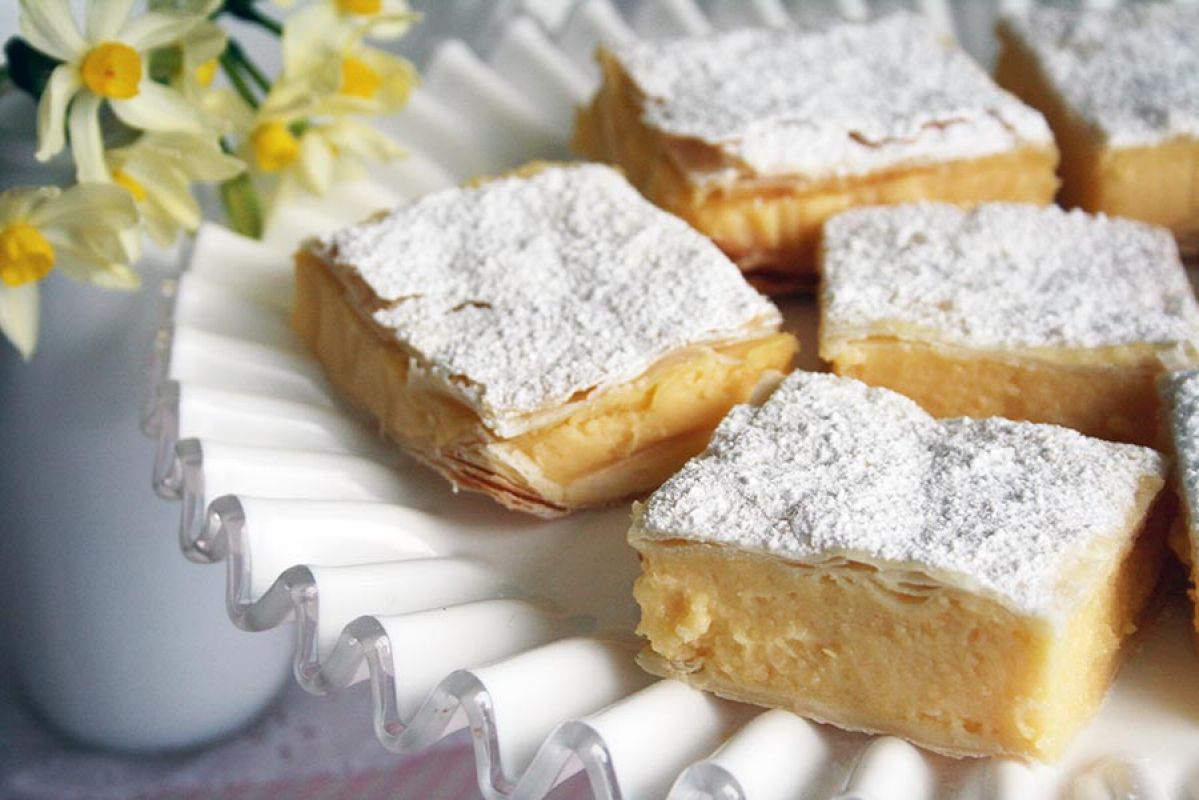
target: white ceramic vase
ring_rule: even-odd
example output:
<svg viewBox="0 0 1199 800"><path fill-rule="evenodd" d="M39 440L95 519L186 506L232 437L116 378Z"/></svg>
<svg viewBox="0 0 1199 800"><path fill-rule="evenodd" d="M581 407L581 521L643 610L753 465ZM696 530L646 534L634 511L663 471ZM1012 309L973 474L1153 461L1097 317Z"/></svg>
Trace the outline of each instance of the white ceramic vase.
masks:
<svg viewBox="0 0 1199 800"><path fill-rule="evenodd" d="M153 495L148 478L153 446L137 427L140 395L145 389L144 364L156 316L156 289L161 275L150 274L143 289L132 294L108 292L62 280L49 280L43 296L42 336L36 358L25 365L9 348L0 359L0 497L4 512L6 615L10 630L5 650L13 659L22 687L39 711L61 730L85 742L122 749L159 750L192 746L234 730L261 711L278 692L289 673L291 643L286 629L260 634L243 633L229 623L222 603L224 571L200 567L185 560L177 544L178 507Z"/></svg>
<svg viewBox="0 0 1199 800"><path fill-rule="evenodd" d="M53 274L43 285L41 335L36 357L26 365L7 343L0 342L0 595L0 641L25 694L46 720L76 739L107 748L165 750L190 747L235 730L257 715L278 693L289 675L291 644L287 629L252 635L231 626L222 603L224 571L193 565L180 554L177 537L178 505L158 498L149 486L154 443L139 430L139 413L146 386L145 364L160 311L159 286L179 260L161 252L143 259L144 287L135 293L115 292L78 284ZM0 141L0 187L69 180L69 173L32 163L32 104L5 103L5 117L26 116L25 138L10 134Z"/></svg>

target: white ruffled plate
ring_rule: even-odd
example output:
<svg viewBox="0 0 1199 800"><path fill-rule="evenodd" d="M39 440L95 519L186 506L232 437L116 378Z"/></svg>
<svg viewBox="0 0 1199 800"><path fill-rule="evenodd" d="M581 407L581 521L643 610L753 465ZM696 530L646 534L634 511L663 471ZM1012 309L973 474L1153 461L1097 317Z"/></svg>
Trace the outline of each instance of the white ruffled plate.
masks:
<svg viewBox="0 0 1199 800"><path fill-rule="evenodd" d="M1189 609L1171 606L1142 640L1098 718L1057 766L1031 767L1009 762L955 761L925 753L898 739L847 734L791 715L734 704L643 673L632 663L636 609L630 594L638 560L624 541L628 509L619 508L546 523L509 512L474 494L453 494L445 481L397 453L340 402L287 326L292 289L290 254L299 239L479 174L496 173L533 158L565 158L574 105L588 98L597 76L590 57L597 43L635 35L658 36L743 24L782 25L833 13L862 17L878 9L857 0L786 5L778 0L646 0L623 14L609 0L497 2L471 38L439 42L408 109L386 125L412 152L407 159L373 171L370 180L338 186L329 197L292 204L276 213L263 242L248 241L215 226L199 232L187 271L172 288L154 354L145 428L158 438L154 485L166 497L181 499L181 547L193 561L227 563L227 605L232 622L249 631L295 624L295 678L315 694L370 680L377 737L390 750L413 752L466 725L473 731L480 789L487 798L540 798L581 769L599 800L845 798L928 800L932 798L1199 798L1199 681L1189 633ZM917 4L962 40L984 62L993 54L989 26L997 5L926 0ZM793 302L785 311L803 341L807 368L817 368L811 303Z"/></svg>

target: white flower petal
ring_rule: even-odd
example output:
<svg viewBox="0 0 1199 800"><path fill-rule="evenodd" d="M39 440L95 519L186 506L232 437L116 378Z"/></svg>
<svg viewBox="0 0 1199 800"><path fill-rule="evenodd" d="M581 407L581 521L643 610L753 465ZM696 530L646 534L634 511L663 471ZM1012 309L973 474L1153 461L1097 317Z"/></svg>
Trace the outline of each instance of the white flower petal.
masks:
<svg viewBox="0 0 1199 800"><path fill-rule="evenodd" d="M104 158L104 147L99 118L99 113L103 98L90 92L81 92L68 112L68 125L70 133L72 154L76 163L76 177L81 182L106 182L112 180Z"/></svg>
<svg viewBox="0 0 1199 800"><path fill-rule="evenodd" d="M119 238L124 251L124 258L120 263L131 264L135 262L140 258L142 251L142 239L139 228L128 228L120 231ZM140 278L135 275L135 279L140 283Z"/></svg>
<svg viewBox="0 0 1199 800"><path fill-rule="evenodd" d="M378 101L383 113L393 113L405 106L413 89L419 82L419 75L414 65L406 59L372 48L364 50L364 57L368 64L380 74L382 81L378 95Z"/></svg>
<svg viewBox="0 0 1199 800"><path fill-rule="evenodd" d="M126 265L118 262L104 262L95 259L93 254L68 247L56 248L56 258L55 267L72 279L107 288L129 289L137 287L140 283L140 276Z"/></svg>
<svg viewBox="0 0 1199 800"><path fill-rule="evenodd" d="M246 170L246 164L236 157L228 155L221 151L200 150L194 153L192 157L183 166L190 178L201 181L210 182L219 182L228 180L240 174Z"/></svg>
<svg viewBox="0 0 1199 800"><path fill-rule="evenodd" d="M294 74L304 70L315 61L323 58L331 51L338 51L354 34L352 28L343 23L332 2L317 2L297 11L286 18L282 40L284 72Z"/></svg>
<svg viewBox="0 0 1199 800"><path fill-rule="evenodd" d="M16 287L10 287L0 284L0 330L9 340L26 360L31 359L36 347L39 319L39 286L35 281Z"/></svg>
<svg viewBox="0 0 1199 800"><path fill-rule="evenodd" d="M130 227L136 224L138 217L137 211L127 191L119 186L109 183L75 184L59 195L44 202L29 215L29 222L39 228L121 229Z"/></svg>
<svg viewBox="0 0 1199 800"><path fill-rule="evenodd" d="M156 201L153 197L149 197L142 205L143 217L142 221L143 227L152 240L162 247L169 247L177 239L180 229L179 223L163 208Z"/></svg>
<svg viewBox="0 0 1199 800"><path fill-rule="evenodd" d="M103 230L98 228L80 229L59 227L40 229L46 239L52 246L56 254L55 267L59 267L60 255L68 252L75 253L78 259L96 266L110 263L124 263L132 260L122 235L126 230L137 230L133 228Z"/></svg>
<svg viewBox="0 0 1199 800"><path fill-rule="evenodd" d="M246 132L254 125L255 111L237 93L230 89L222 87L208 92L201 97L200 106L208 117L213 121L218 133Z"/></svg>
<svg viewBox="0 0 1199 800"><path fill-rule="evenodd" d="M135 0L88 0L86 11L86 35L88 40L93 43L98 43L113 40L129 18Z"/></svg>
<svg viewBox="0 0 1199 800"><path fill-rule="evenodd" d="M179 164L189 178L193 180L208 182L218 182L230 179L242 173L246 168L245 163L233 156L228 155L218 149L197 149L188 158Z"/></svg>
<svg viewBox="0 0 1199 800"><path fill-rule="evenodd" d="M141 284L141 277L137 272L122 264L114 263L107 266L105 270L94 274L91 280L93 284L103 288L125 290L132 290L138 288Z"/></svg>
<svg viewBox="0 0 1199 800"><path fill-rule="evenodd" d="M285 73L272 87L259 110L258 119L288 122L317 112L324 101L337 92L341 81L340 69L336 59L328 59L301 72L289 76Z"/></svg>
<svg viewBox="0 0 1199 800"><path fill-rule="evenodd" d="M367 23L365 32L372 38L379 39L392 39L401 36L414 24L420 20L421 15L411 9L408 3L403 0L384 0L381 11L370 17Z"/></svg>
<svg viewBox="0 0 1199 800"><path fill-rule="evenodd" d="M120 31L119 38L122 42L139 51L146 51L176 42L203 20L198 17L185 14L158 12L150 12L137 17Z"/></svg>
<svg viewBox="0 0 1199 800"><path fill-rule="evenodd" d="M366 32L369 37L376 40L393 40L403 36L419 18L419 15L409 12L389 13L383 12L370 23Z"/></svg>
<svg viewBox="0 0 1199 800"><path fill-rule="evenodd" d="M333 180L333 172L336 159L330 146L318 132L313 131L301 137L299 160L299 177L307 189L316 195L324 195L328 190Z"/></svg>
<svg viewBox="0 0 1199 800"><path fill-rule="evenodd" d="M218 57L227 48L228 34L218 25L208 20L204 20L191 29L184 38L182 42L184 59L186 65L193 68Z"/></svg>
<svg viewBox="0 0 1199 800"><path fill-rule="evenodd" d="M215 136L205 136L180 132L154 132L144 134L135 144L110 153L123 159L136 162L153 159L180 171L181 175L194 180L219 181L233 177L245 170L245 164L240 160L224 153Z"/></svg>
<svg viewBox="0 0 1199 800"><path fill-rule="evenodd" d="M68 242L52 241L55 251L55 269L73 280L92 283L92 275L102 269L103 261L99 259L93 254L85 254L75 248Z"/></svg>
<svg viewBox="0 0 1199 800"><path fill-rule="evenodd" d="M328 62L310 68L315 69L326 69L341 74L345 58L353 58L364 62L379 78L380 84L371 96L363 97L344 93L340 81L338 91L323 100L319 110L320 114L334 117L355 114L379 115L396 113L406 105L412 90L419 82L419 77L414 66L405 59L375 48L359 47L335 56Z"/></svg>
<svg viewBox="0 0 1199 800"><path fill-rule="evenodd" d="M88 47L77 26L69 0L21 0L20 30L23 35L33 47L45 53L68 62L81 57Z"/></svg>
<svg viewBox="0 0 1199 800"><path fill-rule="evenodd" d="M31 215L35 214L44 204L60 195L61 191L58 187L47 186L43 187L16 187L0 193L0 227L19 220L28 221Z"/></svg>
<svg viewBox="0 0 1199 800"><path fill-rule="evenodd" d="M137 96L127 99L111 100L110 105L117 117L131 127L143 130L186 131L201 133L205 131L205 121L194 106L189 103L179 92L149 80L142 80Z"/></svg>
<svg viewBox="0 0 1199 800"><path fill-rule="evenodd" d="M403 156L406 152L387 135L370 125L346 119L328 127L326 137L340 152L358 157L366 160L382 162Z"/></svg>
<svg viewBox="0 0 1199 800"><path fill-rule="evenodd" d="M76 69L69 65L63 65L56 68L51 74L39 102L37 123L38 141L37 160L46 161L61 152L65 144L65 118L68 105L81 86L81 82Z"/></svg>
<svg viewBox="0 0 1199 800"><path fill-rule="evenodd" d="M141 182L147 191L148 199L152 199L158 207L179 225L189 230L195 230L201 220L201 209L191 193L185 176L177 170L166 171L160 170L155 172L145 171L136 171L135 178Z"/></svg>

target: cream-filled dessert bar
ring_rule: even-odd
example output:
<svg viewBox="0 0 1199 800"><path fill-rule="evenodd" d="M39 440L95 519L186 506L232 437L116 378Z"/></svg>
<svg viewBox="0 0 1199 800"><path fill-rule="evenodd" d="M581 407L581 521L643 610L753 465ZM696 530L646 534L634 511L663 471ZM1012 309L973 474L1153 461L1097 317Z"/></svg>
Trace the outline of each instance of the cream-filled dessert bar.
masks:
<svg viewBox="0 0 1199 800"><path fill-rule="evenodd" d="M941 203L855 209L829 220L823 235L820 354L839 373L902 392L936 416L998 416L1064 425L1094 436L1149 445L1157 441L1159 399L1153 382L1164 370L1199 364L1199 309L1169 231L1134 221L1021 204L985 204L968 211Z"/></svg>
<svg viewBox="0 0 1199 800"><path fill-rule="evenodd" d="M816 278L816 248L821 224L832 214L853 206L931 199L968 204L989 199L1048 203L1055 193L1057 152L1044 117L1004 91L950 39L919 15L900 13L868 23L843 23L822 31L742 30L667 41L632 41L599 51L604 83L578 117L573 145L583 154L619 165L645 196L710 236L745 270L753 283L773 291L813 286Z"/></svg>
<svg viewBox="0 0 1199 800"><path fill-rule="evenodd" d="M1038 8L1026 16L1005 18L998 27L1002 45L997 68L997 81L1046 114L1061 149L1062 201L1068 205L1139 219L1171 228L1188 258L1199 254L1199 7L1170 3L1145 3L1104 10Z"/></svg>
<svg viewBox="0 0 1199 800"><path fill-rule="evenodd" d="M614 501L652 489L701 448L727 409L788 369L798 346L791 334L780 333L781 315L709 240L643 199L616 171L601 165L551 166L469 188L444 190L361 224L309 241L296 257L297 297L292 324L337 387L374 416L385 433L461 487L484 492L506 506L547 517Z"/></svg>
<svg viewBox="0 0 1199 800"><path fill-rule="evenodd" d="M1166 425L1169 447L1174 459L1173 475L1179 507L1170 536L1171 547L1190 573L1190 593L1193 604L1198 598L1196 587L1196 566L1199 562L1195 555L1199 552L1199 368L1169 374L1160 379L1159 386L1166 409ZM1194 629L1199 637L1199 604L1195 604Z"/></svg>
<svg viewBox="0 0 1199 800"><path fill-rule="evenodd" d="M1001 755L1049 761L1096 712L1119 666L1121 647L1153 590L1164 549L1164 525L1153 508L1167 471L1161 456L1147 448L1090 438L1066 428L996 418L935 420L904 396L833 375L795 372L760 406L736 406L716 431L707 449L635 509L629 540L641 555L643 573L634 588L642 613L639 632L649 640L638 659L649 670L731 698L785 709L848 729L895 734L950 755Z"/></svg>

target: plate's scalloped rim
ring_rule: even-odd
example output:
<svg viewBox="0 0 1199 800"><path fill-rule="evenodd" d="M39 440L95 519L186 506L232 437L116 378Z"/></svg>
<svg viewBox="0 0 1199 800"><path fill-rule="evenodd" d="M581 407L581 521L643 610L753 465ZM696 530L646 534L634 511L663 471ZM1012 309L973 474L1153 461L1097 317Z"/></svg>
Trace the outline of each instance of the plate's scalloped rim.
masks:
<svg viewBox="0 0 1199 800"><path fill-rule="evenodd" d="M295 677L307 691L322 693L369 681L375 731L383 746L398 752L417 752L462 726L472 730L479 787L487 798L543 798L575 767L584 771L599 800L668 794L675 798L755 798L790 797L805 791L841 798L1027 798L1053 791L1051 769L1006 762L976 762L958 770L952 786L937 786L933 758L893 736L866 740L823 730L785 712L763 711L747 722L746 709L669 681L656 681L630 665L638 644L629 632L605 635L594 619L498 579L485 568L464 572L462 599L419 612L354 616L331 643L320 621L347 600L347 588L322 585L320 559L349 570L424 558L446 563L473 557L428 509L411 508L413 490L398 486L369 444L340 437L345 412L298 350L280 345L278 325L246 325L234 332L205 330L201 320L211 311L254 307L275 315L290 303L290 277L277 248L206 227L187 258L208 265L198 281L191 272L163 286L163 324L150 349L148 394L141 425L156 441L151 480L161 497L181 500L180 545L187 557L201 563L225 562L227 611L234 624L251 632L296 622ZM412 165L381 169L377 177L412 196L523 154L563 155L563 113L542 111L521 92L546 91L560 101L576 98L595 78L588 51L600 39L700 31L714 24L781 24L792 12L781 0L643 0L623 16L610 0L578 0L565 12L534 0L523 0L525 15L514 14L513 4L496 4L477 43L444 42L431 59L425 92L417 94L410 113L384 125L414 143ZM1112 755L1093 760L1071 774L1071 791L1130 798L1163 796L1161 779L1136 760ZM244 443L218 440L240 392L292 404L293 415L270 421L271 406L244 424L262 426ZM332 475L345 484L294 497L259 472L276 467L306 486ZM967 24L948 0L914 0L914 4L952 29ZM484 666L413 678L433 650L437 659ZM226 403L213 440L195 433L204 427L205 405ZM685 733L670 745L647 738L664 719ZM266 239L276 245L297 232L280 214ZM465 135L439 136L456 115L479 123ZM461 641L446 642L430 634L437 622L451 619ZM869 12L862 0L829 0L847 17ZM313 519L345 519L345 530L322 535ZM330 209L315 202L303 208L304 223L319 222ZM294 554L298 560L269 576L255 559L278 566ZM487 634L502 626L512 637L496 645ZM484 133L497 128L522 134L507 138ZM181 297L194 302L181 319ZM1004 11L1028 4L1006 1Z"/></svg>

